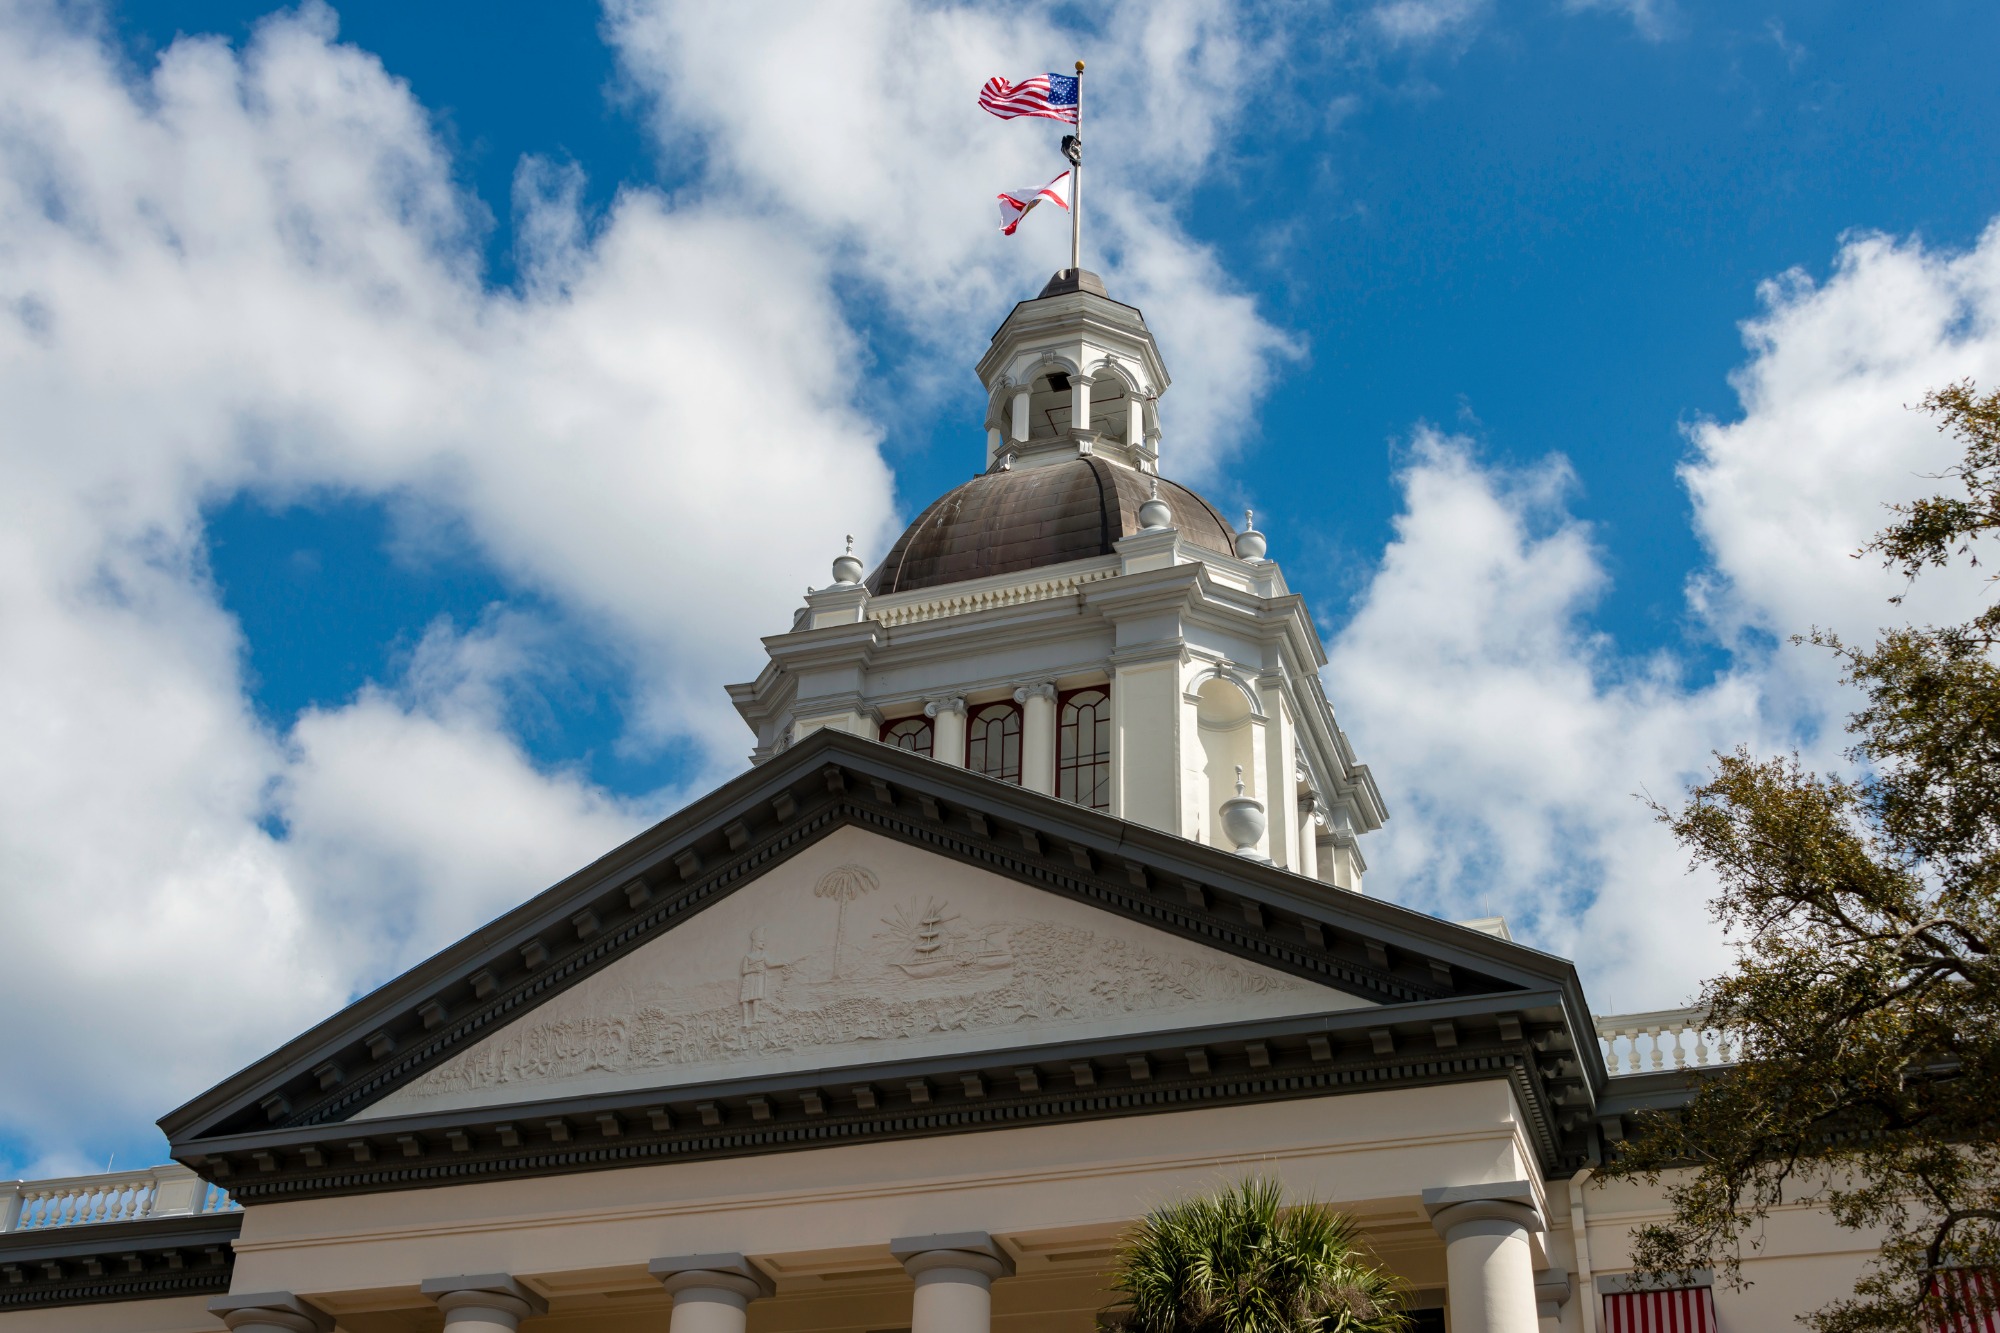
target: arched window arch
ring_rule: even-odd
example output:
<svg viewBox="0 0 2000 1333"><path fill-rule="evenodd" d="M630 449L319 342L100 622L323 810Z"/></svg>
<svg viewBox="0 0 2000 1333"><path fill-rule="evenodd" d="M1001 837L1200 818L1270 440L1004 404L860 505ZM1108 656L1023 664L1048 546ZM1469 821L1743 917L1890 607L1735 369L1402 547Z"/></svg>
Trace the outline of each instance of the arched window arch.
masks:
<svg viewBox="0 0 2000 1333"><path fill-rule="evenodd" d="M1111 716L1108 688L1092 687L1068 692L1059 699L1056 795L1091 809L1110 809Z"/></svg>
<svg viewBox="0 0 2000 1333"><path fill-rule="evenodd" d="M882 742L929 757L933 755L934 732L931 721L922 715L884 723L880 738Z"/></svg>
<svg viewBox="0 0 2000 1333"><path fill-rule="evenodd" d="M1013 702L1001 701L971 708L967 723L967 769L1018 786L1021 780L1021 709Z"/></svg>

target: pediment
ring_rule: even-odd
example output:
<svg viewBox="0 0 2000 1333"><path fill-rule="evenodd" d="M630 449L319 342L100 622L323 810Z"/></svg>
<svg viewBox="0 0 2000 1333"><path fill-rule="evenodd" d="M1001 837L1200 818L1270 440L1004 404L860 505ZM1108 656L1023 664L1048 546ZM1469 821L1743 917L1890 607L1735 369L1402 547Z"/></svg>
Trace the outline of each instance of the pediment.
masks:
<svg viewBox="0 0 2000 1333"><path fill-rule="evenodd" d="M1360 1008L1364 999L1022 883L924 847L853 826L841 828L359 1112L360 1120L652 1089Z"/></svg>

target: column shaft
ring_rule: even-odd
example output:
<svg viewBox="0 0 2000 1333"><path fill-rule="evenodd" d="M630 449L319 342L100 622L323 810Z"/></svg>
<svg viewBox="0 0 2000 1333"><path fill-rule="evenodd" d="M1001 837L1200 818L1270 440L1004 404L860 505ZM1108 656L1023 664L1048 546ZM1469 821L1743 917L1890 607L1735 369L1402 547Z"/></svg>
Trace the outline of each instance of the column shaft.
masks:
<svg viewBox="0 0 2000 1333"><path fill-rule="evenodd" d="M1014 1266L1007 1254L984 1233L958 1233L893 1240L890 1250L914 1279L911 1333L991 1333L991 1284L994 1278L1011 1275Z"/></svg>
<svg viewBox="0 0 2000 1333"><path fill-rule="evenodd" d="M1046 794L1054 794L1057 737L1056 692L1052 683L1040 683L1015 690L1014 699L1023 707L1021 759L1022 786Z"/></svg>
<svg viewBox="0 0 2000 1333"><path fill-rule="evenodd" d="M670 1322L670 1333L745 1333L747 1325L747 1299L739 1292L715 1287L689 1286L673 1291L674 1302Z"/></svg>
<svg viewBox="0 0 2000 1333"><path fill-rule="evenodd" d="M913 1301L912 1333L989 1333L991 1318L990 1277L969 1269L940 1268L918 1275Z"/></svg>
<svg viewBox="0 0 2000 1333"><path fill-rule="evenodd" d="M933 722L933 739L932 758L954 766L962 767L966 764L967 741L966 708L963 698L954 697L930 701L926 706L925 713Z"/></svg>
<svg viewBox="0 0 2000 1333"><path fill-rule="evenodd" d="M1460 1190L1427 1192L1426 1204L1432 1210L1432 1223L1446 1243L1447 1295L1452 1333L1540 1333L1531 1233L1543 1229L1538 1210L1512 1198L1462 1198L1477 1186ZM1501 1187L1518 1196L1526 1182Z"/></svg>

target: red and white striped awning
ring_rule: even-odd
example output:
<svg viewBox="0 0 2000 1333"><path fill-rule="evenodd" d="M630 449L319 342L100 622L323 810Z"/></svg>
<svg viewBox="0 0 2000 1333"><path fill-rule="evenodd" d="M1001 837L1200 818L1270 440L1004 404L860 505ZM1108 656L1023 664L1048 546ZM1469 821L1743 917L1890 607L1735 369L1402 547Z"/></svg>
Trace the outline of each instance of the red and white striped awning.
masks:
<svg viewBox="0 0 2000 1333"><path fill-rule="evenodd" d="M1939 1274L1939 1284L1952 1292L1963 1306L1983 1312L1951 1314L1944 1311L1941 1300L1937 1326L1939 1333L2000 1333L2000 1278L1991 1270L1950 1269Z"/></svg>
<svg viewBox="0 0 2000 1333"><path fill-rule="evenodd" d="M1718 1325L1710 1287L1608 1294L1604 1296L1605 1333L1718 1333Z"/></svg>

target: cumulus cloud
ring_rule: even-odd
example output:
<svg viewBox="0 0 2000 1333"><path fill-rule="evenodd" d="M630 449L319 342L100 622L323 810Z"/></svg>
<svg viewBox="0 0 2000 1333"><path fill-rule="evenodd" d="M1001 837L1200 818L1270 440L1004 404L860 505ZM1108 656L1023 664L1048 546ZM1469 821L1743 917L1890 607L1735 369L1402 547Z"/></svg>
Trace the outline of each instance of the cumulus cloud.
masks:
<svg viewBox="0 0 2000 1333"><path fill-rule="evenodd" d="M1709 563L1690 580L1689 617L1727 651L1727 668L1705 679L1672 653L1636 660L1591 628L1590 612L1615 593L1592 535L1566 508L1575 479L1558 454L1525 470L1483 465L1470 442L1419 430L1401 476L1405 506L1382 564L1332 645L1328 690L1387 792L1393 821L1368 850L1379 891L1452 918L1504 913L1521 938L1577 959L1602 1010L1679 1005L1728 955L1703 907L1713 891L1653 820L1640 795L1671 804L1719 751L1743 744L1766 754L1795 747L1818 768L1839 767L1844 715L1854 707L1824 655L1782 641L1819 624L1861 639L1894 620L1964 619L1991 590L1976 572L1930 574L1901 608L1887 602L1904 584L1872 562L1849 558L1885 520L1883 504L1927 492L1954 447L1909 407L1927 389L1965 376L2000 384L2000 224L1963 254L1873 235L1850 237L1824 283L1790 272L1762 287L1762 312L1744 326L1749 358L1734 378L1742 416L1692 424L1683 473Z"/></svg>
<svg viewBox="0 0 2000 1333"><path fill-rule="evenodd" d="M891 478L863 403L878 348L837 296L858 278L885 293L890 322L960 352L984 334L963 312L1000 309L1054 268L1058 227L1044 256L996 242L985 201L1035 150L981 116L916 133L914 153L828 159L841 129L797 101L834 40L870 70L908 65L912 31L947 59L939 79L1010 68L1068 45L1039 11L1004 29L965 11L883 9L760 25L732 54L658 85L660 139L707 166L676 196L628 188L598 218L584 216L577 168L531 157L516 178L517 289L494 290L480 268L487 206L462 194L426 109L368 53L338 43L332 11L313 3L263 22L244 46L185 37L137 72L69 9L29 4L0 15L0 668L0 933L10 944L0 1065L29 1075L0 1080L0 1174L83 1169L82 1143L130 1143L133 1127L620 840L683 799L679 789L624 800L529 759L519 739L519 706L584 644L632 701L628 745L683 747L697 789L738 765L746 738L717 687L755 672L759 646L849 531L879 550L895 528ZM204 513L243 494L274 504L334 494L430 515L548 614L540 621L500 608L470 627L434 625L395 677L271 727L248 704L241 637L206 569ZM1289 346L1154 199L1147 229L1117 243L1118 181L1106 172L1103 235L1129 257L1130 290L1207 310L1216 366L1253 384ZM1223 127L1175 90L1234 86L1248 61L1220 6L1186 5L1139 38L1137 8L1122 20L1164 91L1157 121L1124 130L1135 161L1211 152ZM645 34L728 45L747 13L694 6L613 13L634 77L666 78ZM865 170L888 170L914 211L886 220ZM800 150L758 174L743 151L755 133ZM883 108L920 123L929 83ZM960 169L976 129L997 154ZM919 191L893 172L958 172Z"/></svg>
<svg viewBox="0 0 2000 1333"><path fill-rule="evenodd" d="M1016 79L1066 62L1055 54L1089 48L1116 54L1091 66L1084 78L1085 137L1090 148L1082 185L1086 266L1104 274L1114 297L1173 315L1153 322L1177 381L1163 409L1173 469L1196 479L1241 447L1255 420L1241 409L1298 348L1179 224L1179 197L1215 157L1249 88L1272 77L1289 49L1250 11L1211 0L1113 4L1087 36L1068 26L1058 6L1026 5L999 10L874 0L815 10L759 2L719 6L660 0L609 0L608 29L633 80L650 95L662 137L702 134L715 174L765 206L787 213L844 253L887 310L917 336L920 354L907 358L910 382L929 388L928 401L965 389L990 327L963 317L966 310L1002 311L1068 262L1067 228L1053 211L1034 217L1009 241L998 237L992 200L999 189L1047 179L1063 168L1055 149L1063 129L1048 120L995 121L976 105L972 92L994 74Z"/></svg>

